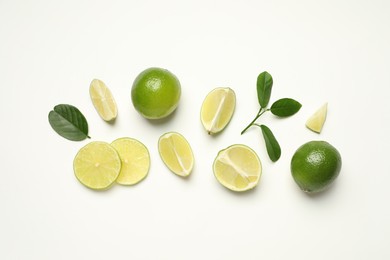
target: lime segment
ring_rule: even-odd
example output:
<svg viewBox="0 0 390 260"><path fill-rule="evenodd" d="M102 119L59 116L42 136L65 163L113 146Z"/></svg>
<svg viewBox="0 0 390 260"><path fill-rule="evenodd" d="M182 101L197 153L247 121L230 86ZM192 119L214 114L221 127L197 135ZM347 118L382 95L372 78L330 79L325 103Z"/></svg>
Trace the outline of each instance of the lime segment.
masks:
<svg viewBox="0 0 390 260"><path fill-rule="evenodd" d="M125 138L120 138L112 142L111 144L115 149L118 153L122 163L122 167L119 175L115 182L124 185L133 185L143 180L147 176L150 166L150 158L148 150L142 143L137 140L131 138L123 137Z"/></svg>
<svg viewBox="0 0 390 260"><path fill-rule="evenodd" d="M117 106L115 101L110 90L108 88L103 81L96 79L95 79L91 82L90 87L90 89L89 89L92 102L96 110L103 120L107 121L111 121L117 117Z"/></svg>
<svg viewBox="0 0 390 260"><path fill-rule="evenodd" d="M178 133L170 132L163 135L159 138L158 145L159 153L163 161L168 168L174 173L180 176L184 177L189 176L193 168L194 162L194 158L192 150L187 140L183 136Z"/></svg>
<svg viewBox="0 0 390 260"><path fill-rule="evenodd" d="M326 119L327 113L327 103L326 103L318 109L307 121L306 124L307 128L308 128L313 131L319 133L321 132Z"/></svg>
<svg viewBox="0 0 390 260"><path fill-rule="evenodd" d="M201 109L201 121L204 127L209 134L214 134L219 132L223 130L227 125L231 119L235 109L236 100L234 91L229 88L216 88L208 94L203 102Z"/></svg>
<svg viewBox="0 0 390 260"><path fill-rule="evenodd" d="M261 162L256 153L252 149L245 145L235 144L219 152L214 162L213 167L214 174L219 183L230 190L240 192L252 189L257 185L260 179L262 171L262 167Z"/></svg>
<svg viewBox="0 0 390 260"><path fill-rule="evenodd" d="M121 167L120 157L114 148L109 143L95 141L88 144L81 148L74 159L74 164L73 162L75 176L82 184L92 189L101 190L109 188L115 181L119 175Z"/></svg>

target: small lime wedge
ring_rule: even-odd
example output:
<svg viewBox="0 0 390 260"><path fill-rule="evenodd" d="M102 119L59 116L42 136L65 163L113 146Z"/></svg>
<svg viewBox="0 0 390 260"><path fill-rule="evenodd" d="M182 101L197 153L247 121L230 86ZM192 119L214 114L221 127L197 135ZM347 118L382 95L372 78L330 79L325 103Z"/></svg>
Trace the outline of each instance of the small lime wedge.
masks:
<svg viewBox="0 0 390 260"><path fill-rule="evenodd" d="M96 110L102 119L106 121L110 121L116 118L117 116L117 106L115 101L111 92L108 88L103 81L97 79L93 79L90 85L90 89L89 89L92 102Z"/></svg>
<svg viewBox="0 0 390 260"><path fill-rule="evenodd" d="M81 148L75 157L73 162L75 176L81 183L89 188L97 190L103 190L109 188L115 181L119 175L121 167L121 161L119 156L115 149L109 144L104 142L94 141Z"/></svg>
<svg viewBox="0 0 390 260"><path fill-rule="evenodd" d="M184 177L189 176L193 168L194 162L194 158L192 150L188 142L181 134L174 132L170 132L162 135L159 139L158 144L158 148L161 159L170 170L177 175Z"/></svg>
<svg viewBox="0 0 390 260"><path fill-rule="evenodd" d="M201 111L201 121L204 127L209 134L214 134L219 132L223 130L227 125L230 121L233 115L235 108L236 101L235 94L233 90L229 88L216 88L209 93L206 97L202 104Z"/></svg>
<svg viewBox="0 0 390 260"><path fill-rule="evenodd" d="M319 133L321 132L326 119L327 113L327 103L326 103L318 109L307 121L306 124L307 128L308 128L313 131Z"/></svg>
<svg viewBox="0 0 390 260"><path fill-rule="evenodd" d="M240 144L236 144L220 151L214 161L213 168L214 175L220 184L233 191L240 192L249 190L257 186L262 173L262 167L260 159L252 149L245 145Z"/></svg>
<svg viewBox="0 0 390 260"><path fill-rule="evenodd" d="M135 139L124 137L125 138L120 138L112 142L111 144L115 149L118 153L122 163L122 167L119 175L116 182L123 185L133 185L143 180L147 176L150 166L150 158L148 150L142 143Z"/></svg>

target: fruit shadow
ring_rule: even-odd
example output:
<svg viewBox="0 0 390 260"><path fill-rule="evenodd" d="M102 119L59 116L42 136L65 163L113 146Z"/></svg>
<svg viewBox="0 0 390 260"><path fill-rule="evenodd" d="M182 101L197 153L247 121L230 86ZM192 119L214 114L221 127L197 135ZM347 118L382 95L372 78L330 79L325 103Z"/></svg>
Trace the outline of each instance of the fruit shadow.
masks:
<svg viewBox="0 0 390 260"><path fill-rule="evenodd" d="M147 119L146 121L152 125L156 125L156 126L165 124L170 121L175 119L173 118L176 117L177 113L177 109L175 109L171 114L166 117L165 117L161 119Z"/></svg>
<svg viewBox="0 0 390 260"><path fill-rule="evenodd" d="M336 189L337 183L338 182L334 182L334 183L324 190L320 192L312 193L303 192L305 193L305 197L308 197L310 199L319 199L327 197L325 196L330 196L330 195L332 192L332 190Z"/></svg>
<svg viewBox="0 0 390 260"><path fill-rule="evenodd" d="M106 121L107 124L111 126L114 126L116 122L117 118L115 118L109 121Z"/></svg>
<svg viewBox="0 0 390 260"><path fill-rule="evenodd" d="M221 191L227 192L233 196L240 197L245 197L254 196L254 194L258 193L258 190L262 187L259 187L257 186L249 190L240 192L233 191L227 188L223 187L222 186L223 185L218 185L221 186L220 188Z"/></svg>

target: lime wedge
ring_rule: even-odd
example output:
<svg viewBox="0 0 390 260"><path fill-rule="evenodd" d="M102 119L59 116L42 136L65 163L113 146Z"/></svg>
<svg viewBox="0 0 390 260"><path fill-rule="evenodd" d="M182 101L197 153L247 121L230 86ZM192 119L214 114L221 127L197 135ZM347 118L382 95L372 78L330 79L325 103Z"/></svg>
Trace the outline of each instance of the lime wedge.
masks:
<svg viewBox="0 0 390 260"><path fill-rule="evenodd" d="M158 148L160 156L162 160L169 169L174 173L180 176L184 177L189 176L193 168L194 162L194 158L192 150L188 142L183 136L178 133L174 132L170 132L163 135L159 138L158 144Z"/></svg>
<svg viewBox="0 0 390 260"><path fill-rule="evenodd" d="M103 190L109 188L115 181L119 175L121 167L121 161L119 156L115 149L109 143L95 141L88 144L81 148L74 159L74 163L73 164L75 176L81 183L89 188L97 190Z"/></svg>
<svg viewBox="0 0 390 260"><path fill-rule="evenodd" d="M103 81L97 79L93 79L90 85L90 89L89 90L92 102L96 110L102 119L106 121L110 121L116 118L117 116L117 106L111 92L104 83Z"/></svg>
<svg viewBox="0 0 390 260"><path fill-rule="evenodd" d="M240 192L249 190L255 187L258 183L260 179L262 171L262 167L260 159L252 149L245 145L235 144L219 152L214 162L213 167L214 174L219 183L225 187L233 191Z"/></svg>
<svg viewBox="0 0 390 260"><path fill-rule="evenodd" d="M327 113L327 103L326 103L318 109L307 121L306 123L306 127L315 132L320 133L322 129L326 119Z"/></svg>
<svg viewBox="0 0 390 260"><path fill-rule="evenodd" d="M119 175L115 182L124 185L133 185L143 180L147 176L150 166L150 158L148 150L142 143L137 140L131 138L123 137L125 138L120 138L112 142L111 144L118 153L122 163L122 167Z"/></svg>
<svg viewBox="0 0 390 260"><path fill-rule="evenodd" d="M216 88L208 94L203 102L201 109L201 121L204 127L209 134L214 134L219 132L223 130L227 125L231 119L235 109L235 105L236 101L235 94L233 90L229 88Z"/></svg>

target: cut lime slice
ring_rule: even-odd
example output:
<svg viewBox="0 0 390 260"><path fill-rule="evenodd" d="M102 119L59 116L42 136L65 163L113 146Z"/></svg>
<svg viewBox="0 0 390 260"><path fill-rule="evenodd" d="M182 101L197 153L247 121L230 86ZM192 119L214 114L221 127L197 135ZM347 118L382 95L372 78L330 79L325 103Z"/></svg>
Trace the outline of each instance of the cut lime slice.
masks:
<svg viewBox="0 0 390 260"><path fill-rule="evenodd" d="M258 183L260 179L262 171L262 167L261 162L256 153L252 149L245 145L235 144L219 152L214 162L213 167L214 174L219 183L225 187L233 191L240 192L249 190L255 187Z"/></svg>
<svg viewBox="0 0 390 260"><path fill-rule="evenodd" d="M322 129L326 119L327 113L327 103L326 103L318 109L307 121L306 124L307 128L315 132L320 133Z"/></svg>
<svg viewBox="0 0 390 260"><path fill-rule="evenodd" d="M163 135L159 138L158 145L159 153L163 161L168 168L174 173L180 176L184 177L189 176L193 168L194 162L194 158L192 150L188 142L183 136L178 133L174 132L170 132Z"/></svg>
<svg viewBox="0 0 390 260"><path fill-rule="evenodd" d="M103 120L107 121L111 121L117 117L117 106L111 92L104 83L103 81L96 79L95 79L91 82L90 87L90 94L92 102L96 110Z"/></svg>
<svg viewBox="0 0 390 260"><path fill-rule="evenodd" d="M219 132L223 130L227 125L230 121L234 112L236 100L234 91L229 88L216 88L209 93L206 97L202 104L201 111L201 121L204 127L209 134L214 134Z"/></svg>
<svg viewBox="0 0 390 260"><path fill-rule="evenodd" d="M122 163L122 167L119 175L115 182L124 185L133 185L143 180L147 176L150 166L150 158L148 150L142 143L137 140L131 138L123 137L125 138L120 138L112 142L111 144L115 149L118 153Z"/></svg>
<svg viewBox="0 0 390 260"><path fill-rule="evenodd" d="M95 141L88 144L81 148L74 159L74 164L73 162L75 176L84 185L92 189L101 190L109 188L115 181L119 175L121 167L121 161L119 156L115 149L109 143Z"/></svg>

